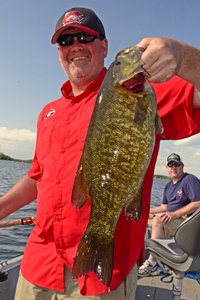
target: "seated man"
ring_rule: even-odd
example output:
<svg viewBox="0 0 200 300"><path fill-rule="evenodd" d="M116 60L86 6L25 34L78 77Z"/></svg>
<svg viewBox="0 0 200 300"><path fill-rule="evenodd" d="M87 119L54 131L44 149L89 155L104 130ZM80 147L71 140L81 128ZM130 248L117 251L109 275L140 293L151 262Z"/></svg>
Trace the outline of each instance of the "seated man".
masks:
<svg viewBox="0 0 200 300"><path fill-rule="evenodd" d="M160 214L154 216L152 224L152 231L151 238L161 238L174 236L176 230L181 223L189 216L195 211L197 210L200 204L200 182L198 178L192 174L184 173L183 169L184 165L182 160L179 155L173 153L167 157L167 163L166 167L170 176L173 179L167 183L164 190L164 194L162 203L159 207L150 208L150 214ZM139 269L138 276L143 277L153 275L158 275L161 273L161 269L160 269L156 259L150 254L149 258L147 259Z"/></svg>

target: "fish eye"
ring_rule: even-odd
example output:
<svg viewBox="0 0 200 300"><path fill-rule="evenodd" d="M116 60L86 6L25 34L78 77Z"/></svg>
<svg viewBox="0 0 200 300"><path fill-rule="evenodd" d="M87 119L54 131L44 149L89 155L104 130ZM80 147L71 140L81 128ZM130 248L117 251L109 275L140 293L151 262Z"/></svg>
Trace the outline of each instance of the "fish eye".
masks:
<svg viewBox="0 0 200 300"><path fill-rule="evenodd" d="M115 60L114 63L115 65L119 65L121 63L117 60Z"/></svg>

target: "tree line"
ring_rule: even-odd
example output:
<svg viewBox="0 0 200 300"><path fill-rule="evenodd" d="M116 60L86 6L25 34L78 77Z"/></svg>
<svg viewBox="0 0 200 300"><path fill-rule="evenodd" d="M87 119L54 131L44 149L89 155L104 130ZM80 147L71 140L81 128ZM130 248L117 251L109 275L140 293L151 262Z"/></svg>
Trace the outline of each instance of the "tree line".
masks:
<svg viewBox="0 0 200 300"><path fill-rule="evenodd" d="M5 153L0 152L0 160L4 160L15 161L21 162L30 163L33 161L31 160L25 160L15 159L9 156L4 154Z"/></svg>

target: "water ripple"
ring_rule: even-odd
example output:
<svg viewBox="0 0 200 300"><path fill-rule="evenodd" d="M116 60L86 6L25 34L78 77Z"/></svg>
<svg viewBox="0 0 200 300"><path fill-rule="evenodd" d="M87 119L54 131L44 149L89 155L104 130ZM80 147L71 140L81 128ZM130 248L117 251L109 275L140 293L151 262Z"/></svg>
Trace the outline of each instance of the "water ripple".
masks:
<svg viewBox="0 0 200 300"><path fill-rule="evenodd" d="M25 226L16 226L12 227L0 228L0 261L12 258L19 255L23 254L24 249L29 235L34 226L33 224ZM26 175L32 164L17 162L0 160L0 196L4 195L8 191L25 175ZM36 214L36 201L29 204L13 213L9 216L4 219L5 220L16 219L33 216Z"/></svg>

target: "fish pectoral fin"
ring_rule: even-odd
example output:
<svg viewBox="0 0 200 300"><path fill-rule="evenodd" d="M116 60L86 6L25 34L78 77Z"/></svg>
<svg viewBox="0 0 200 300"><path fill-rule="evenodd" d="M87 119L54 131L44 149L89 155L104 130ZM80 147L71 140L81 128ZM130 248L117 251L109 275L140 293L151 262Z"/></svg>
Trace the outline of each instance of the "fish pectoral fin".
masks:
<svg viewBox="0 0 200 300"><path fill-rule="evenodd" d="M132 200L128 202L128 203L125 207L125 213L127 219L128 215L132 221L139 221L141 216L142 210L142 200L143 188L143 184L139 192L138 196L132 198Z"/></svg>
<svg viewBox="0 0 200 300"><path fill-rule="evenodd" d="M83 171L81 160L78 169L76 175L72 192L71 203L78 209L79 209L85 204L89 197L89 193L85 187L83 177Z"/></svg>
<svg viewBox="0 0 200 300"><path fill-rule="evenodd" d="M102 243L98 245L97 240L93 237L87 231L83 236L79 245L75 259L72 271L72 278L78 278L89 273L93 271L102 283L109 287L111 282L112 277L113 265L114 240L109 244L102 244Z"/></svg>
<svg viewBox="0 0 200 300"><path fill-rule="evenodd" d="M135 115L133 121L136 124L140 126L142 126L146 119L148 107L149 106L148 102L144 102L142 98L139 98L139 99L136 105L135 111Z"/></svg>
<svg viewBox="0 0 200 300"><path fill-rule="evenodd" d="M165 138L162 134L163 130L164 130L161 119L158 113L156 113L155 120L155 127L157 132L165 139Z"/></svg>

